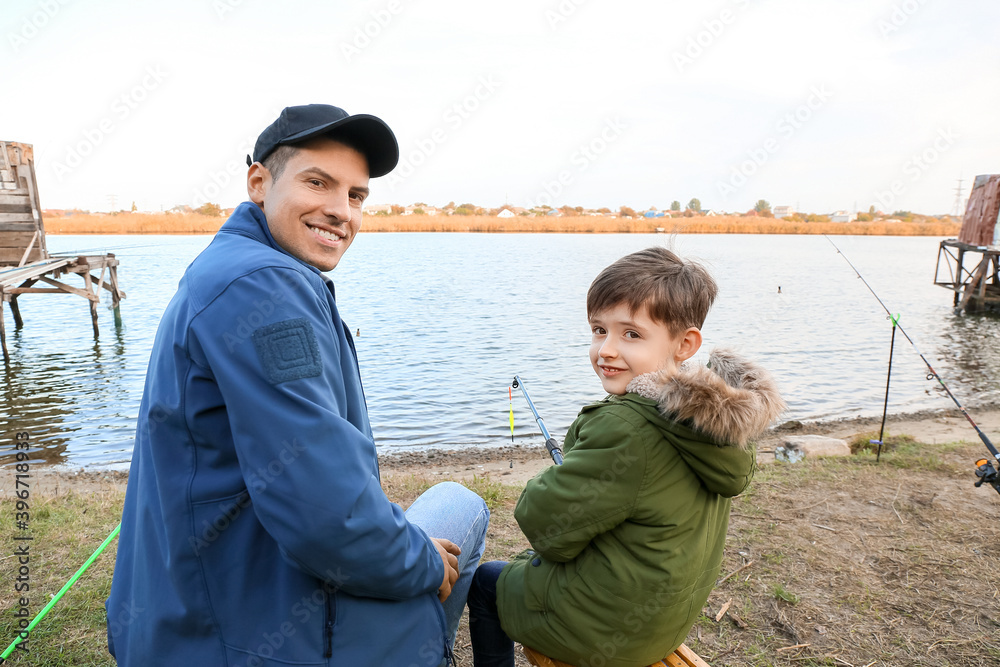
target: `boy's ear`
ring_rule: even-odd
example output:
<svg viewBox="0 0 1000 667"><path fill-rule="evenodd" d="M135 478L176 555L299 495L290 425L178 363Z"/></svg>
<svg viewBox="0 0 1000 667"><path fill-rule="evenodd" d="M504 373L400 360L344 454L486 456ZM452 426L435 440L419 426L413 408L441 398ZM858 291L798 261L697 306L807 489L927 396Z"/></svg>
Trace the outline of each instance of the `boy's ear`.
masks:
<svg viewBox="0 0 1000 667"><path fill-rule="evenodd" d="M699 329L694 327L689 327L682 335L681 341L675 356L675 361L678 365L690 358L699 350L702 344L702 335Z"/></svg>

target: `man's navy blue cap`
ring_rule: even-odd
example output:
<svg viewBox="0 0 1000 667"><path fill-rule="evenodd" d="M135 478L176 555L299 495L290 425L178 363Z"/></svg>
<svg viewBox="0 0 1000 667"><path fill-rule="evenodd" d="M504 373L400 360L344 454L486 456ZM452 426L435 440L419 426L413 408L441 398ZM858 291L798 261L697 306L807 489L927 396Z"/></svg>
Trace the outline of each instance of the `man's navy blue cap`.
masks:
<svg viewBox="0 0 1000 667"><path fill-rule="evenodd" d="M352 145L356 145L367 158L370 178L380 177L390 172L397 165L399 154L398 145L394 134L385 122L375 116L364 114L350 115L341 108L323 104L311 104L284 108L277 120L265 129L259 136L254 149L253 157L247 156L248 167L255 162L261 162L280 145L295 144L336 131L350 137Z"/></svg>

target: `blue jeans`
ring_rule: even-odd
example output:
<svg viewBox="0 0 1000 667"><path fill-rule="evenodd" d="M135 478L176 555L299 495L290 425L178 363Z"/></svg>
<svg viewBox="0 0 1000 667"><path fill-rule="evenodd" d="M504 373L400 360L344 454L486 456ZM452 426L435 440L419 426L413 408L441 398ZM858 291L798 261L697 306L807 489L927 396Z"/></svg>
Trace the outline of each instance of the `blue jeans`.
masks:
<svg viewBox="0 0 1000 667"><path fill-rule="evenodd" d="M462 553L458 558L459 577L443 606L450 642L453 647L458 627L475 571L485 547L485 537L490 514L485 502L476 494L460 484L453 482L442 482L425 491L405 512L407 520L421 528L430 537L448 539L460 547Z"/></svg>
<svg viewBox="0 0 1000 667"><path fill-rule="evenodd" d="M474 662L474 667L514 667L515 662L513 641L502 631L497 605L497 582L502 569L508 563L504 561L490 561L479 566L472 580L472 587L468 594L469 622Z"/></svg>

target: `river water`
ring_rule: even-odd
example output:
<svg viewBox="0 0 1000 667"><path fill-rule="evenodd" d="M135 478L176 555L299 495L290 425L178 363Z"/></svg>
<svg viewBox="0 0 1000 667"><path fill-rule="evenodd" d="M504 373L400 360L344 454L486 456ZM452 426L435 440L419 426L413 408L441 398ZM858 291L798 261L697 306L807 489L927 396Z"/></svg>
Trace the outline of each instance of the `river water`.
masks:
<svg viewBox="0 0 1000 667"><path fill-rule="evenodd" d="M712 346L732 346L763 363L776 377L789 405L785 419L811 420L881 414L892 325L878 302L825 237L762 235L360 234L334 273L341 313L351 329L361 331L356 340L376 441L382 451L432 447L492 446L510 442L508 386L516 373L523 379L549 430L560 439L582 405L603 395L587 358L589 338L584 299L588 285L600 269L624 254L651 245L664 245L706 264L720 284L720 295L704 327L703 361ZM128 297L122 304L123 327L116 330L110 309L100 308L101 337L94 341L86 302L75 296L25 295L19 300L26 325L15 332L9 309L4 310L12 362L4 369L5 389L0 400L0 464L10 465L15 432L28 431L35 446L32 458L74 467L127 467L149 354L158 321L186 266L212 239L208 236L48 236L50 252L112 251L120 258L119 280ZM999 319L952 314L952 293L932 284L939 237L834 237L834 241L862 273L959 398L969 406L1000 401ZM897 334L889 407L893 413L952 406L908 342ZM523 398L514 394L515 441L538 442L538 430Z"/></svg>

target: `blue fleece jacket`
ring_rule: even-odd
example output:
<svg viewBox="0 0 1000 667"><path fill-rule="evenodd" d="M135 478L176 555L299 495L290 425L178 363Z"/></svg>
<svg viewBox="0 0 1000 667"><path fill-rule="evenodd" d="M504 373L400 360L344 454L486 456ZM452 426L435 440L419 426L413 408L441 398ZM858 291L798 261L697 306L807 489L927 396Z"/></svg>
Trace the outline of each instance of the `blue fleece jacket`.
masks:
<svg viewBox="0 0 1000 667"><path fill-rule="evenodd" d="M350 665L435 666L447 653L443 611L435 595L444 575L436 546L383 492L353 341L338 312L331 283L316 269L291 256L274 242L261 209L247 201L234 212L208 247L190 264L161 320L151 354L139 416L111 593L107 602L109 647L121 667L160 665L262 667L297 665Z"/></svg>

